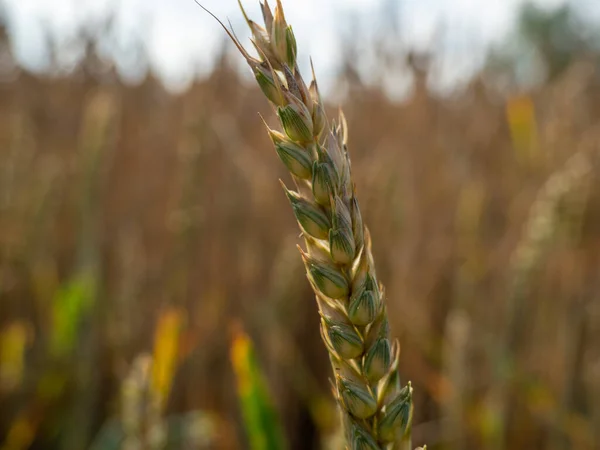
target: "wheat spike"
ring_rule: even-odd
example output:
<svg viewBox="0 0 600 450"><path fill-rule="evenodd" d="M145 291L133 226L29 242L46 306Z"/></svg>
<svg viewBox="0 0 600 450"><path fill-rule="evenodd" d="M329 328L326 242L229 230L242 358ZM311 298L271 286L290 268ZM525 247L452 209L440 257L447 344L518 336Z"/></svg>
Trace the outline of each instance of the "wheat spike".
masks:
<svg viewBox="0 0 600 450"><path fill-rule="evenodd" d="M321 317L321 333L330 357L334 372L333 390L342 414L347 448L351 450L402 448L409 446L412 411L412 390L410 383L401 389L398 369L399 344L391 341L382 285L378 281L372 256L370 235L362 219L351 176L351 165L347 146L348 134L345 116L340 112L338 121L328 121L313 69L313 80L307 85L296 64L297 46L292 28L287 24L280 0L272 12L266 0L261 4L265 28L250 20L239 4L253 35L252 42L258 53L258 58L252 57L229 30L219 21L249 64L262 91L275 109L282 131L267 128L277 154L291 174L297 190L292 190L282 183L304 237L306 249L299 248L306 268L307 276L315 294Z"/></svg>

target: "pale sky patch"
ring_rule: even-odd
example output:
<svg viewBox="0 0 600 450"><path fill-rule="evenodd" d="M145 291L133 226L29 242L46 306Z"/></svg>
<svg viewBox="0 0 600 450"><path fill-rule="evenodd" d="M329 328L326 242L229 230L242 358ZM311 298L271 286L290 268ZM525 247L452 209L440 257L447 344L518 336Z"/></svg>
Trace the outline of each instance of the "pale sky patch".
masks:
<svg viewBox="0 0 600 450"><path fill-rule="evenodd" d="M125 42L133 35L141 36L152 67L174 87L181 87L197 73L204 74L210 71L211 63L223 40L223 34L214 21L191 0L4 0L18 58L25 66L34 69L42 69L44 64L44 36L41 25L46 23L52 32L63 38L73 33L81 22L103 16L109 9L116 11L117 36ZM403 44L418 47L439 47L439 39L443 41L443 51L448 53L446 60L455 60L455 64L443 64L444 78L450 83L465 77L477 69L477 52L482 54L487 45L502 38L510 29L522 0L397 0L398 26ZM293 24L301 52L301 64L306 65L310 54L313 58L323 85L330 83L337 67L339 50L339 30L344 28L343 20L353 14L359 18L361 30L376 33L381 22L383 5L395 0L285 0L287 21ZM223 20L230 19L240 39L248 45L248 33L235 0L203 0L203 4ZM600 17L600 0L570 0L591 16ZM258 1L245 0L244 4L249 15L259 21L260 17ZM550 6L561 4L568 0L537 0L538 4Z"/></svg>

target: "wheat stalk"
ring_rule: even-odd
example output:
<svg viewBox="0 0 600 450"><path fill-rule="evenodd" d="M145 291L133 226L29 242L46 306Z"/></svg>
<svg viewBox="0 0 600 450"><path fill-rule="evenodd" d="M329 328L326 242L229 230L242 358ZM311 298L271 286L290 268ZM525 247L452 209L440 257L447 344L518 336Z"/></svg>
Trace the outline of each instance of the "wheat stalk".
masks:
<svg viewBox="0 0 600 450"><path fill-rule="evenodd" d="M404 448L410 445L410 432L412 413L412 389L409 383L401 389L398 369L399 344L391 341L382 285L377 280L371 249L370 235L362 219L351 176L351 166L347 146L347 124L341 111L338 121L329 122L314 74L310 85L305 84L296 63L297 47L292 28L287 24L280 0L273 13L266 0L261 6L265 27L249 19L240 2L240 7L253 35L252 42L260 57L252 57L239 42L233 33L223 26L251 68L262 91L275 109L281 125L281 132L267 127L277 154L292 175L296 190L292 190L281 182L304 236L306 249L299 248L310 283L315 293L321 317L321 332L335 373L334 392L342 413L348 449L373 449Z"/></svg>
<svg viewBox="0 0 600 450"><path fill-rule="evenodd" d="M529 283L547 252L561 222L558 206L572 191L585 188L593 173L594 147L588 148L588 142L584 140L583 148L570 157L562 168L553 173L539 191L531 207L520 239L512 255L509 269L510 277L506 307L506 325L503 330L496 351L496 358L500 363L501 370L496 370L492 387L489 393L488 401L497 417L498 423L493 434L490 435L491 448L502 449L506 448L506 430L509 418L509 391L511 380L510 375L505 368L513 365L518 353L520 343L524 341L523 334L529 324L527 315Z"/></svg>

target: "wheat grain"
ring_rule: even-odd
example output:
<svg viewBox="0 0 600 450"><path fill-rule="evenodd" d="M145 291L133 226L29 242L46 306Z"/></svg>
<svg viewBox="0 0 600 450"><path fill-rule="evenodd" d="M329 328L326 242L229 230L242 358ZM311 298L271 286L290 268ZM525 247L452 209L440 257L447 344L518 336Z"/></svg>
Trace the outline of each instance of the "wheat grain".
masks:
<svg viewBox="0 0 600 450"><path fill-rule="evenodd" d="M334 392L341 409L348 449L373 449L404 448L410 445L410 429L412 414L412 390L410 383L401 389L398 371L399 344L391 341L382 285L378 281L372 256L370 235L362 220L351 174L351 167L347 144L348 135L346 121L341 111L338 121L329 122L313 71L313 78L308 87L301 75L296 62L297 48L292 28L287 24L281 2L279 0L273 13L266 1L261 4L265 28L249 19L240 3L241 9L253 35L252 43L260 56L256 59L248 53L233 34L223 26L251 68L261 89L275 109L282 131L267 128L277 154L291 174L297 190L292 190L282 183L304 237L306 249L299 248L321 314L321 332L335 373Z"/></svg>

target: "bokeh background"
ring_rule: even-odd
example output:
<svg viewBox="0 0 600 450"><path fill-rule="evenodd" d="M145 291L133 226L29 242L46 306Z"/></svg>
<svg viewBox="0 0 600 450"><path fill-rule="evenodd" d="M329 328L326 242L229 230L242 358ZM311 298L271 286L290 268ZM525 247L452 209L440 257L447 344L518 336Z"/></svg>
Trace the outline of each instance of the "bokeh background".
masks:
<svg viewBox="0 0 600 450"><path fill-rule="evenodd" d="M6 0L0 3L0 449L244 449L250 443L237 389L259 365L290 449L335 448L339 424L329 387L330 366L318 332L318 315L295 245L300 242L294 218L276 179L286 177L256 113L274 118L222 30L191 1L98 2ZM288 0L285 5L297 33L303 71L312 55L333 114L340 104L348 117L353 170L364 217L371 230L379 277L386 285L392 332L401 342L401 375L415 387L414 443L433 449L599 449L600 439L600 8L595 1L562 2L388 1L317 2ZM245 43L247 34L235 2L205 1L206 6L231 21ZM248 11L258 19L257 6L248 3Z"/></svg>

